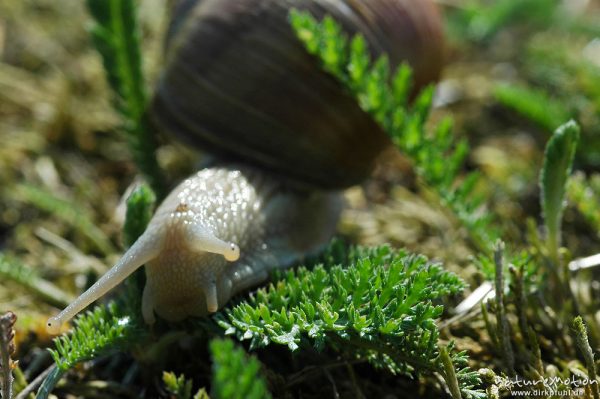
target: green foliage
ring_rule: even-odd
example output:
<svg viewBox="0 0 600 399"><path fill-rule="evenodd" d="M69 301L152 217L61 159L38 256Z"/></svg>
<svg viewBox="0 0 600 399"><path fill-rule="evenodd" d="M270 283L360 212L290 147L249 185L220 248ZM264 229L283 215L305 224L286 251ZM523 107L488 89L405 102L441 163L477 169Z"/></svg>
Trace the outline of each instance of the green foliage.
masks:
<svg viewBox="0 0 600 399"><path fill-rule="evenodd" d="M548 248L553 259L558 259L558 254L557 252L561 242L561 226L567 180L570 174L577 145L579 138L579 127L573 120L557 128L547 145L545 152L544 161L540 177L541 197L541 203L543 215L548 236Z"/></svg>
<svg viewBox="0 0 600 399"><path fill-rule="evenodd" d="M592 228L600 234L600 174L593 174L587 178L583 173L575 173L569 180L567 186L567 196L570 202L574 203L579 212L583 215Z"/></svg>
<svg viewBox="0 0 600 399"><path fill-rule="evenodd" d="M497 0L493 1L469 0L460 5L459 11L449 20L450 29L455 36L481 42L489 40L501 29L521 23L526 23L530 28L550 25L555 20L554 16L556 11L557 0Z"/></svg>
<svg viewBox="0 0 600 399"><path fill-rule="evenodd" d="M88 360L96 358L115 350L123 350L141 342L147 333L146 329L142 327L139 319L128 314L121 305L112 302L105 306L97 306L92 310L78 316L75 322L75 327L70 334L59 337L54 340L56 349L49 349L57 367L48 375L38 391L37 398L42 399L47 398L64 373L79 363Z"/></svg>
<svg viewBox="0 0 600 399"><path fill-rule="evenodd" d="M95 358L113 350L127 348L142 340L147 331L139 319L141 304L140 296L143 277L143 271L138 271L128 280L126 296L122 303L113 302L105 306L96 306L90 311L78 317L75 322L75 327L70 335L60 337L55 339L56 350L49 350L58 366L45 380L38 393L38 398L46 398L64 373L80 362ZM155 201L154 192L148 187L143 185L136 188L128 199L126 219L123 232L126 243L130 245L142 234L151 217ZM32 279L33 274L25 274L24 282ZM200 391L194 398L205 398ZM59 306L65 306L72 301L69 300ZM0 273L2 269L2 261L0 257ZM49 289L41 292L53 292ZM133 280L133 285L129 280Z"/></svg>
<svg viewBox="0 0 600 399"><path fill-rule="evenodd" d="M553 98L544 90L513 85L502 84L495 87L494 94L497 100L505 106L514 110L521 115L537 124L548 131L553 131L574 115L566 108L564 103Z"/></svg>
<svg viewBox="0 0 600 399"><path fill-rule="evenodd" d="M12 399L12 392L13 378L12 371L16 366L15 362L11 358L15 350L14 341L15 332L14 327L16 320L15 314L11 312L7 312L7 313L0 315L0 398L7 399Z"/></svg>
<svg viewBox="0 0 600 399"><path fill-rule="evenodd" d="M590 57L590 53L594 54L595 42L591 41L595 36L576 35L572 32L568 35L558 33L553 29L534 37L526 42L526 47L518 52L522 55L522 77L534 91L538 91L557 94L552 102L565 110L570 110L570 116L577 120L582 126L582 144L578 149L577 157L580 162L596 168L600 165L600 83L600 70ZM577 44L590 42L589 48Z"/></svg>
<svg viewBox="0 0 600 399"><path fill-rule="evenodd" d="M91 31L93 41L103 60L107 78L115 94L117 108L125 120L125 129L131 150L138 167L155 191L162 196L164 188L164 179L155 157L156 144L153 132L145 117L147 98L143 77L139 38L140 34L137 25L135 0L87 0L88 8L95 21Z"/></svg>
<svg viewBox="0 0 600 399"><path fill-rule="evenodd" d="M594 399L600 398L600 392L597 381L597 374L596 365L593 352L588 339L588 334L586 326L581 316L577 316L573 321L573 327L575 334L575 340L577 346L583 355L590 380L596 382L590 385Z"/></svg>
<svg viewBox="0 0 600 399"><path fill-rule="evenodd" d="M143 184L134 189L127 200L127 209L125 221L123 228L123 234L124 244L129 247L142 235L153 215L156 197L151 188ZM141 267L126 279L127 293L128 298L127 305L131 312L138 313L141 306L141 297L145 283L145 272Z"/></svg>
<svg viewBox="0 0 600 399"><path fill-rule="evenodd" d="M90 240L93 245L105 255L110 254L114 252L114 247L103 231L95 225L91 218L86 212L82 211L80 206L72 202L58 197L54 194L42 188L27 184L19 184L12 190L16 199L34 206L39 209L48 213L70 225Z"/></svg>
<svg viewBox="0 0 600 399"><path fill-rule="evenodd" d="M115 349L121 349L140 341L146 333L137 319L125 313L117 303L112 302L105 306L98 306L75 319L75 327L70 334L59 337L54 340L57 349L50 351L59 369L68 370L83 361L91 359Z"/></svg>
<svg viewBox="0 0 600 399"><path fill-rule="evenodd" d="M213 374L211 396L216 399L266 399L271 397L266 384L260 373L261 366L259 362L256 358L247 355L244 350L235 346L232 340L226 339L215 339L210 342L210 350L213 361Z"/></svg>
<svg viewBox="0 0 600 399"><path fill-rule="evenodd" d="M53 284L40 277L36 271L26 266L14 258L0 252L0 276L4 279L11 280L28 289L28 290L52 305L63 307L67 306L73 299Z"/></svg>
<svg viewBox="0 0 600 399"><path fill-rule="evenodd" d="M70 334L59 337L54 340L56 349L49 349L56 366L43 382L38 391L36 398L41 399L47 398L64 373L79 363L88 360L96 358L115 350L122 350L142 341L147 332L141 325L139 320L125 312L123 307L114 302L112 302L105 306L97 306L92 310L78 316L75 322L75 327Z"/></svg>
<svg viewBox="0 0 600 399"><path fill-rule="evenodd" d="M525 250L519 251L515 251L510 248L504 254L505 260L504 265L511 265L518 269L523 270L524 275L528 278L532 277L537 271L537 265L532 260L532 256L529 251ZM489 256L486 254L480 254L475 260L478 267L484 274L484 275L490 279L495 278L498 269L495 261L494 256ZM502 271L506 273L506 266ZM510 282L509 278L506 282Z"/></svg>
<svg viewBox="0 0 600 399"><path fill-rule="evenodd" d="M127 208L126 217L123 229L124 242L127 247L130 247L145 230L149 222L153 215L154 207L156 200L156 196L150 187L142 184L141 186L135 188L127 200Z"/></svg>
<svg viewBox="0 0 600 399"><path fill-rule="evenodd" d="M212 394L214 398L236 398L263 399L271 397L266 387L266 383L260 373L261 366L257 359L246 354L243 349L235 347L231 340L221 339L215 339L210 342L211 356L213 360L213 367ZM163 383L173 399L192 399L192 381L183 375L178 376L171 372L163 372ZM203 387L193 397L193 399L209 399L209 395Z"/></svg>
<svg viewBox="0 0 600 399"><path fill-rule="evenodd" d="M128 283L127 297L121 304L113 302L105 306L96 306L90 311L78 317L75 322L75 327L70 335L60 337L55 339L56 350L50 350L57 366L48 376L38 392L38 398L46 398L64 373L80 362L98 357L111 351L130 347L142 340L147 331L138 318L140 314L140 306L141 281L143 277L143 271L137 271L133 278L134 284ZM127 211L123 234L127 245L131 245L143 232L152 216L155 200L155 195L149 187L142 185L133 191L127 202ZM48 295L54 292L49 284L38 278L31 272L21 272L17 276L29 287L37 288L41 293ZM204 399L203 391L199 391L193 398ZM58 305L63 307L70 303L69 299ZM2 258L0 258L0 274L3 266ZM14 273L16 268L7 268Z"/></svg>
<svg viewBox="0 0 600 399"><path fill-rule="evenodd" d="M208 394L204 388L202 388L198 390L198 392L194 395L193 399L210 399L209 395Z"/></svg>
<svg viewBox="0 0 600 399"><path fill-rule="evenodd" d="M505 307L504 298L505 282L504 276L505 264L504 257L505 245L501 241L496 244L494 251L495 275L495 285L496 323L497 327L496 336L502 349L501 352L505 368L512 376L514 373L515 361L513 349L510 340L510 327Z"/></svg>
<svg viewBox="0 0 600 399"><path fill-rule="evenodd" d="M79 363L105 355L113 351L126 349L142 342L148 332L142 325L140 319L127 313L126 307L114 301L104 306L97 306L93 309L75 318L75 327L68 335L64 335L54 339L55 349L49 349L56 366L44 380L36 395L36 399L46 399L65 372L69 370Z"/></svg>
<svg viewBox="0 0 600 399"><path fill-rule="evenodd" d="M162 379L168 392L172 395L179 399L189 399L191 396L192 384L192 380L187 380L183 374L178 377L173 372L169 372L163 371Z"/></svg>
<svg viewBox="0 0 600 399"><path fill-rule="evenodd" d="M402 65L395 71L391 71L388 59L384 55L373 63L364 37L357 35L350 41L331 17L325 17L322 22L316 21L309 13L292 11L290 18L297 35L309 51L322 61L324 69L340 80L356 97L363 109L374 117L391 138L396 146L411 158L418 176L441 197L441 202L452 210L469 232L472 239L480 249L488 251L491 243L498 239L498 234L491 225L491 216L482 210L483 200L474 193L479 175L472 173L461 179L459 175L468 152L467 140L456 140L452 132L452 123L447 118L428 134L425 126L428 119L434 92L433 87L426 88L417 97L412 104L408 103L412 85L412 73L408 65Z"/></svg>
<svg viewBox="0 0 600 399"><path fill-rule="evenodd" d="M174 399L191 399L192 385L192 381L185 378L183 374L178 377L172 372L163 371L162 380L166 387L167 391L171 394Z"/></svg>
<svg viewBox="0 0 600 399"><path fill-rule="evenodd" d="M259 291L247 301L227 311L225 316L217 316L217 322L226 330L226 334L235 334L239 339L251 341L251 347L261 347L273 343L286 346L292 351L311 345L318 349L325 347L333 348L351 359L364 359L378 367L385 368L394 373L413 373L441 371L437 345L439 333L435 321L442 313L441 297L460 293L465 285L457 276L442 269L441 265L428 262L425 257L394 250L385 246L376 248L352 248L344 255L340 247L333 247L325 256L327 267L320 263L310 271L305 268L285 272L278 281ZM467 378L476 378L465 370L458 380L464 384ZM333 260L343 263L345 267L334 265Z"/></svg>
<svg viewBox="0 0 600 399"><path fill-rule="evenodd" d="M461 399L462 397L460 390L459 384L457 379L456 374L455 368L452 362L452 358L449 354L448 348L441 346L439 349L440 355L440 359L444 369L444 373L443 374L448 387L453 399Z"/></svg>
<svg viewBox="0 0 600 399"><path fill-rule="evenodd" d="M594 60L598 45L592 40L599 35L596 13L573 12L577 7L570 9L570 4L554 0L495 1L479 0L469 0L448 12L448 23L459 40L475 41L476 47L471 48L474 54L480 54L484 58L495 57L500 49L504 61L518 72L519 84L502 84L494 88L494 95L498 101L548 131L552 131L558 126L571 118L576 119L583 127L582 145L578 151L578 160L593 167L600 165L600 87L600 70ZM500 30L504 33L491 47L489 40ZM510 46L505 45L508 40L512 42ZM485 21L497 21L490 24Z"/></svg>
<svg viewBox="0 0 600 399"><path fill-rule="evenodd" d="M178 377L172 372L163 372L163 382L172 399L210 399L205 389L201 388L192 398L192 387L193 381L190 379L186 379L183 374Z"/></svg>
<svg viewBox="0 0 600 399"><path fill-rule="evenodd" d="M134 277L134 284L128 284L127 296L123 303L117 303L113 302L105 306L96 306L90 311L78 317L75 322L75 327L70 335L60 337L55 339L56 350L49 350L56 363L57 367L45 380L38 393L38 398L46 398L64 373L80 362L95 358L113 350L127 348L139 342L147 332L138 318L140 314L140 307L141 279L143 279L143 271L138 271ZM123 234L127 245L131 245L143 232L152 216L155 200L155 196L152 190L144 184L134 189L127 202L127 211ZM4 269L13 275L13 278L34 291L47 296L56 295L55 291L62 293L57 288L41 279L34 273L21 266L18 269L14 262L10 263L0 253L0 275ZM70 303L72 299L68 298L56 305L64 307ZM200 391L196 397L202 398Z"/></svg>

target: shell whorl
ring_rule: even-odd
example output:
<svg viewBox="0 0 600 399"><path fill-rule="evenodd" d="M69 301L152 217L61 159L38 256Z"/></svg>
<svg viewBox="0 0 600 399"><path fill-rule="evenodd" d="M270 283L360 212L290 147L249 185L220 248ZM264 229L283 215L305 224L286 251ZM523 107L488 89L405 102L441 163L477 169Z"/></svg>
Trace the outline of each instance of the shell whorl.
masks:
<svg viewBox="0 0 600 399"><path fill-rule="evenodd" d="M376 55L387 53L393 67L406 60L414 67L417 86L437 78L442 62L442 45L439 17L431 0L368 0L188 0L180 3L173 19L168 42L167 65L161 78L153 102L151 115L161 130L175 134L187 141L222 157L258 166L305 186L315 186L327 189L343 188L358 183L368 177L377 156L389 143L388 138L371 117L361 110L356 100L331 76L320 68L318 61L306 51L293 32L287 19L291 8L310 10L317 18L329 14L341 23L348 33L362 32Z"/></svg>

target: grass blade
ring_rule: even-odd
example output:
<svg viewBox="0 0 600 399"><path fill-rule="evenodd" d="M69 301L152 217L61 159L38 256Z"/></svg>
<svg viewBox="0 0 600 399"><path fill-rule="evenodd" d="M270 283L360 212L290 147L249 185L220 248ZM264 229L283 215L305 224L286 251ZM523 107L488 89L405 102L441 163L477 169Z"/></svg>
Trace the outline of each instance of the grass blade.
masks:
<svg viewBox="0 0 600 399"><path fill-rule="evenodd" d="M550 256L557 261L559 248L561 241L561 225L567 179L570 174L580 133L578 124L571 120L557 129L549 141L545 151L543 165L540 178L541 194L541 205L545 224L547 231L547 243Z"/></svg>

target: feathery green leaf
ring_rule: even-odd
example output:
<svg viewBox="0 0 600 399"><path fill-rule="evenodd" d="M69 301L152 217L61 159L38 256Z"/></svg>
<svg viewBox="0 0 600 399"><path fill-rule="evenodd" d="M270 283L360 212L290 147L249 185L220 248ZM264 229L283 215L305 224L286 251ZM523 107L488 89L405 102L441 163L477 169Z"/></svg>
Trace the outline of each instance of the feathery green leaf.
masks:
<svg viewBox="0 0 600 399"><path fill-rule="evenodd" d="M138 167L153 188L161 197L164 193L164 178L155 157L157 145L150 127L145 115L147 104L147 96L144 82L140 50L140 35L137 23L135 0L87 0L88 9L96 21L91 30L91 35L95 46L102 57L107 79L115 94L115 104L125 121L125 129L131 150Z"/></svg>
<svg viewBox="0 0 600 399"><path fill-rule="evenodd" d="M236 334L240 339L251 340L251 347L262 347L272 342L287 346L293 351L309 342L318 348L326 342L341 351L367 359L377 365L388 367L394 372L431 369L437 353L437 330L434 320L441 315L442 308L438 303L441 297L458 293L463 289L463 282L452 273L445 272L439 264L430 263L424 257L390 249L386 246L370 249L361 247L350 249L346 256L346 267L320 264L310 271L305 268L285 272L278 281L259 291L247 301L228 310L225 317L218 317L218 323L230 334Z"/></svg>
<svg viewBox="0 0 600 399"><path fill-rule="evenodd" d="M123 228L124 244L129 247L142 235L153 215L156 197L151 188L143 184L134 189L127 200L127 209L125 222Z"/></svg>
<svg viewBox="0 0 600 399"><path fill-rule="evenodd" d="M415 169L422 181L439 195L442 203L452 210L462 224L469 230L473 242L482 250L491 252L491 244L500 236L491 225L491 216L482 210L482 202L475 194L477 175L471 174L464 178L469 184L463 184L459 176L468 151L468 143L464 140L456 140L452 134L452 123L446 119L431 133L425 131L434 95L434 88L430 86L422 90L409 106L408 101L412 87L412 72L408 65L402 64L393 72L385 55L372 62L365 38L358 34L349 40L340 27L332 28L332 19L326 18L320 23L308 13L294 10L290 13L290 19L298 37L309 51L320 59L325 70L332 74L352 92L362 109L370 114L388 134L396 146L412 160ZM340 50L334 60L330 52L332 47Z"/></svg>

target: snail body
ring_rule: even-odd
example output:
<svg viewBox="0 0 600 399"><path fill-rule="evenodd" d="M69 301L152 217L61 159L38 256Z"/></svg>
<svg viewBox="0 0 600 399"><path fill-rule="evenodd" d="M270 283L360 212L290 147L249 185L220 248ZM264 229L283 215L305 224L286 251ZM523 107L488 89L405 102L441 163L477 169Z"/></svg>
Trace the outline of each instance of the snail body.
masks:
<svg viewBox="0 0 600 399"><path fill-rule="evenodd" d="M271 269L288 266L325 245L333 234L342 206L340 190L360 182L368 176L378 155L390 142L384 132L335 79L321 69L317 60L305 51L289 25L288 14L291 8L307 9L318 17L330 13L350 33L361 32L376 53L388 53L393 68L406 59L414 66L417 87L436 78L441 66L441 31L439 17L431 0L184 0L179 2L169 33L166 67L160 79L149 112L156 126L212 153L219 160L217 166L200 171L177 186L158 208L144 233L106 274L58 315L48 320L48 332L58 333L61 325L145 264L147 280L142 299L142 313L146 323L154 324L156 315L170 321L216 312L234 295L266 280Z"/></svg>
<svg viewBox="0 0 600 399"><path fill-rule="evenodd" d="M332 236L341 208L339 192L302 192L282 186L281 181L256 169L242 167L214 167L202 170L184 181L170 193L157 210L144 233L113 268L57 316L47 321L50 332L57 332L63 322L117 285L139 267L146 264L146 283L142 299L142 313L146 323L153 324L155 320L154 312L166 320L177 321L189 316L200 316L217 311L231 296L265 280L273 268L287 266L300 257L315 251Z"/></svg>

